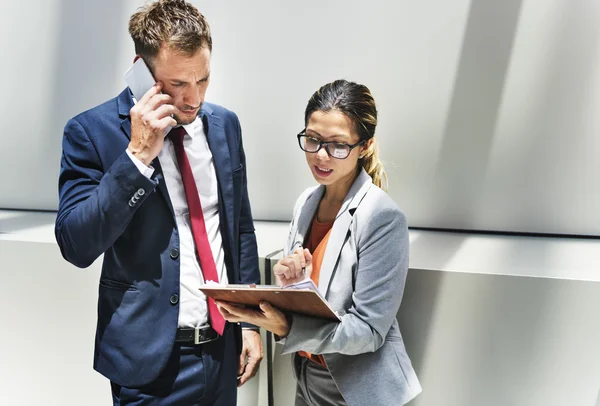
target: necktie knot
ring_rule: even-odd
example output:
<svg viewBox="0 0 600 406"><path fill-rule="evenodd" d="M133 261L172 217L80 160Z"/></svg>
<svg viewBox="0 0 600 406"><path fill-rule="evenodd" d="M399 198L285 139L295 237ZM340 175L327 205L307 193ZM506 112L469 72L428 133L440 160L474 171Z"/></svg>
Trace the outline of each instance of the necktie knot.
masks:
<svg viewBox="0 0 600 406"><path fill-rule="evenodd" d="M181 126L179 126L174 128L169 132L168 137L170 138L174 145L183 145L183 140L186 134L187 134L185 129Z"/></svg>

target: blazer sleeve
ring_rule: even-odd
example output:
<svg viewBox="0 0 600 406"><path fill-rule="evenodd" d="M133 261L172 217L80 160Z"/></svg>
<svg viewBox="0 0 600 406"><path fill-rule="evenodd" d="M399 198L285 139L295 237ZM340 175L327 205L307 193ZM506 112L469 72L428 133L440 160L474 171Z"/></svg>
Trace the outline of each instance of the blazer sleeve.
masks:
<svg viewBox="0 0 600 406"><path fill-rule="evenodd" d="M260 284L260 273L258 259L258 252L255 231L248 193L246 163L241 134L241 126L238 118L233 113L238 133L238 142L240 158L240 162L242 165L242 198L240 218L239 231L240 275L240 282L243 284Z"/></svg>
<svg viewBox="0 0 600 406"><path fill-rule="evenodd" d="M55 236L64 259L81 268L88 267L114 243L124 231L136 211L156 186L157 182L142 175L125 151L107 170L104 169L99 155L86 130L77 119L72 119L65 125L59 180L59 204L55 227Z"/></svg>
<svg viewBox="0 0 600 406"><path fill-rule="evenodd" d="M247 177L245 153L243 147L241 126L238 118L235 113L231 112L235 124L237 143L239 150L240 162L242 166L242 197L239 228L239 245L238 249L239 255L239 273L240 283L245 284L260 284L261 279L258 258L258 251L254 225L249 199L247 184ZM243 322L241 326L249 329L258 330L258 326Z"/></svg>
<svg viewBox="0 0 600 406"><path fill-rule="evenodd" d="M353 294L353 304L342 317L340 322L333 322L326 320L297 314L293 314L290 332L283 342L283 354L302 350L317 354L335 353L353 355L375 351L381 347L399 309L408 268L409 239L406 218L397 208L374 209L365 220L363 230L357 229L357 253L358 259L355 286Z"/></svg>

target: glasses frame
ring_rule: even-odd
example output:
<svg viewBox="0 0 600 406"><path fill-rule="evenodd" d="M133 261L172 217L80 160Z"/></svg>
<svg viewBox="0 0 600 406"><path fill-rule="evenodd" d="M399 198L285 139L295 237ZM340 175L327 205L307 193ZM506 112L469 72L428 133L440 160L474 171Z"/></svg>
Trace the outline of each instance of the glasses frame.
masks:
<svg viewBox="0 0 600 406"><path fill-rule="evenodd" d="M304 128L297 136L299 146L304 152L311 153L317 153L323 148L324 148L328 156L335 159L347 159L351 153L353 149L365 143L367 140L362 140L354 144L349 144L341 142L332 142L334 141L327 142L323 141L311 136L307 135ZM344 157L337 157L332 155L329 151L327 146L331 144L335 144L342 145L349 147L349 153ZM304 149L301 139L303 137L311 138L319 143L318 148L314 151L308 151Z"/></svg>

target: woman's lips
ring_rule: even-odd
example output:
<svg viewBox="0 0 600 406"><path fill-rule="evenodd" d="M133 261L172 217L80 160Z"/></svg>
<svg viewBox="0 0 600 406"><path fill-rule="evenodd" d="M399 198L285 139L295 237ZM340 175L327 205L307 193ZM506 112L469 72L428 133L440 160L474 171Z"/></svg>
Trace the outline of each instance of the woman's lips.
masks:
<svg viewBox="0 0 600 406"><path fill-rule="evenodd" d="M315 165L314 168L315 168L315 172L321 177L326 177L330 176L333 172L333 170L326 168L321 168Z"/></svg>

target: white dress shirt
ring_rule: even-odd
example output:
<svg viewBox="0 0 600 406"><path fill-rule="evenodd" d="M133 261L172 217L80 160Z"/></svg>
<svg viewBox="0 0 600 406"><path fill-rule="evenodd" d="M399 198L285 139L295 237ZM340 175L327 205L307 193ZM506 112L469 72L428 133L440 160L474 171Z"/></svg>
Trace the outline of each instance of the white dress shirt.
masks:
<svg viewBox="0 0 600 406"><path fill-rule="evenodd" d="M170 139L166 136L163 148L158 156L176 219L180 240L180 286L178 327L197 327L208 323L208 314L206 297L198 288L203 285L204 281L199 262L197 259L183 183L177 163L174 147ZM218 198L218 186L212 153L209 148L202 121L199 117L189 125L183 125L188 135L184 137L184 146L194 177L199 194L202 207L208 236L220 283L227 285L228 281L224 261L224 253L220 228ZM143 175L150 178L154 172L154 168L146 166L127 150L127 153Z"/></svg>

